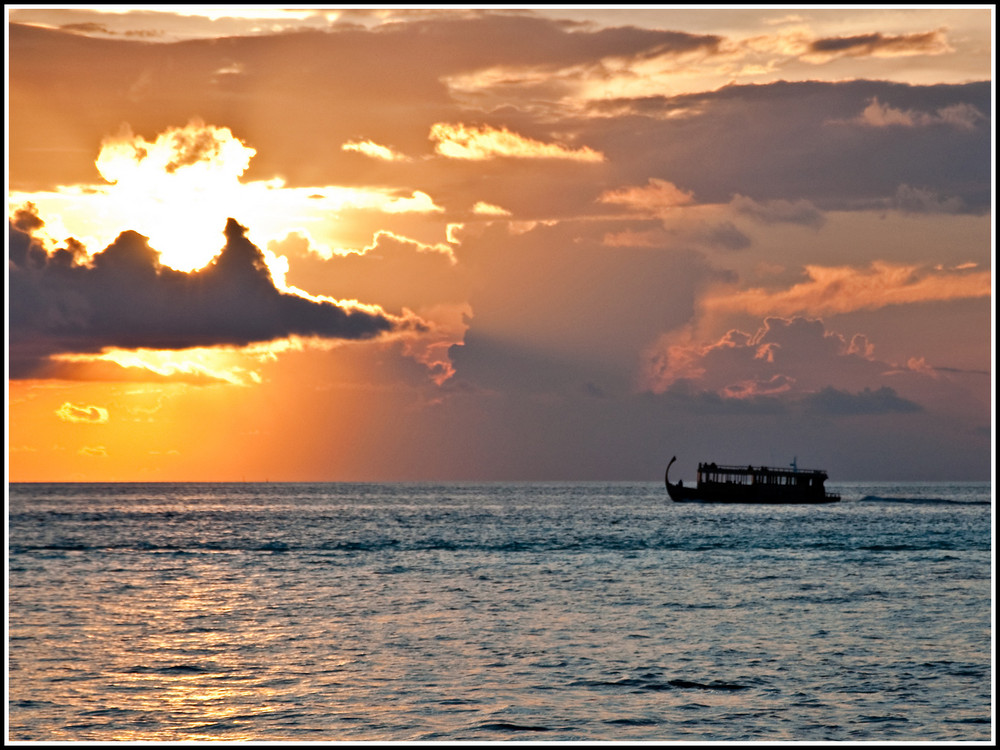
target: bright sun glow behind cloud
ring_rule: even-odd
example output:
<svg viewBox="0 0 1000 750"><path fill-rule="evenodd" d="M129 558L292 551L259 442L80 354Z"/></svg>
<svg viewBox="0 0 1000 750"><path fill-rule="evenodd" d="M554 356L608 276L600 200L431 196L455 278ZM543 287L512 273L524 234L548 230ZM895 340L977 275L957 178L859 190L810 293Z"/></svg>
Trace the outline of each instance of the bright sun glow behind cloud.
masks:
<svg viewBox="0 0 1000 750"><path fill-rule="evenodd" d="M256 152L234 137L229 128L218 128L193 122L187 128L171 128L150 142L124 128L118 136L104 140L96 165L102 176L115 187L107 193L117 208L124 202L134 225L150 238L152 246L161 251L161 262L186 272L205 265L219 249L221 232L220 212L225 211L229 216L237 204L241 176Z"/></svg>
<svg viewBox="0 0 1000 750"><path fill-rule="evenodd" d="M242 176L256 152L227 129L192 120L187 126L168 129L150 142L125 126L118 135L105 139L95 164L108 185L59 188L56 192L11 193L11 205L33 202L47 223L43 233L55 244L74 236L93 254L111 243L124 226L148 236L150 245L160 253L160 262L183 272L204 267L223 248L226 219L232 217L251 226L248 237L262 249L276 285L283 289L287 262L265 249L268 242L350 211L375 211L387 214L441 212L428 195L417 190L408 195L387 189L332 186L288 188L280 178L264 181L242 182Z"/></svg>

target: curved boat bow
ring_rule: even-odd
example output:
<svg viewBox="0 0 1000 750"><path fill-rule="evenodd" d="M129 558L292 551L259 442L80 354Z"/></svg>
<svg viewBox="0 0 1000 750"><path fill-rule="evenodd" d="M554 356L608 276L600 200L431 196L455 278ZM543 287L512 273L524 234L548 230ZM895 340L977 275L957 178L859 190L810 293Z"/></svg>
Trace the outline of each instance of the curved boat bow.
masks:
<svg viewBox="0 0 1000 750"><path fill-rule="evenodd" d="M667 491L671 499L676 502L687 500L695 499L694 488L685 488L681 479L676 483L669 482L669 472L672 465L676 460L676 455L668 463L666 469L664 479Z"/></svg>
<svg viewBox="0 0 1000 750"><path fill-rule="evenodd" d="M669 480L669 473L671 465L676 461L676 455L670 459L667 465L665 473L665 484L668 491L670 490L671 486Z"/></svg>

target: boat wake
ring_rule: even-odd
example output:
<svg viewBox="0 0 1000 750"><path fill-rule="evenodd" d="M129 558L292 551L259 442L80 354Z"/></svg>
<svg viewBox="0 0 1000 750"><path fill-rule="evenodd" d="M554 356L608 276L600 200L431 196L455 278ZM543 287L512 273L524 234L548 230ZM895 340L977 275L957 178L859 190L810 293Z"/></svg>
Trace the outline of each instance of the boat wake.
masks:
<svg viewBox="0 0 1000 750"><path fill-rule="evenodd" d="M866 495L859 499L857 502L900 504L925 505L990 505L992 500L967 500L951 498L933 497L891 497L872 495Z"/></svg>

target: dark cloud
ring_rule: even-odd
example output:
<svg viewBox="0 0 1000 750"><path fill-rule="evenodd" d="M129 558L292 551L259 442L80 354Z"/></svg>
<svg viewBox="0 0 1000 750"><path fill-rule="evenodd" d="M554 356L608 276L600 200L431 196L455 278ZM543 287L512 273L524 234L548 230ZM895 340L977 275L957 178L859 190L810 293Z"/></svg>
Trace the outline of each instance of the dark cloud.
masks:
<svg viewBox="0 0 1000 750"><path fill-rule="evenodd" d="M718 416L725 417L737 415L776 416L785 416L791 413L792 406L787 398L767 395L738 398L727 397L711 391L702 390L695 380L682 379L676 382L657 399L678 413L700 416Z"/></svg>
<svg viewBox="0 0 1000 750"><path fill-rule="evenodd" d="M890 35L876 33L848 36L828 37L815 40L810 46L810 51L827 56L839 56L843 55L856 56L881 54L888 55L939 54L948 49L946 40L942 31L927 32L899 35Z"/></svg>
<svg viewBox="0 0 1000 750"><path fill-rule="evenodd" d="M744 250L750 247L753 241L748 236L731 222L722 222L699 229L695 233L695 237L711 246L730 251Z"/></svg>
<svg viewBox="0 0 1000 750"><path fill-rule="evenodd" d="M484 14L455 20L437 19L396 25L374 31L369 37L380 41L384 37L391 47L416 44L432 51L433 59L454 70L457 62L465 70L499 64L563 67L596 62L608 57L647 59L663 55L690 53L699 49L716 50L722 41L719 35L647 29L630 26L594 29L586 25L524 15ZM475 40L475 44L452 47L457 40ZM456 60L452 52L460 54Z"/></svg>
<svg viewBox="0 0 1000 750"><path fill-rule="evenodd" d="M12 377L29 377L51 354L97 352L106 347L174 349L219 345L243 345L296 335L340 339L369 339L410 324L395 317L280 292L274 285L259 248L246 238L246 229L230 218L225 229L226 243L217 257L204 269L187 274L159 264L159 255L138 232L126 231L87 264L80 264L81 255L65 248L50 255L28 234L10 222L9 287L10 368ZM17 222L22 225L32 223L20 213Z"/></svg>
<svg viewBox="0 0 1000 750"><path fill-rule="evenodd" d="M804 398L806 408L829 416L851 416L873 414L907 413L923 411L922 407L914 402L899 396L894 389L884 386L874 390L866 388L857 393L851 393L828 386Z"/></svg>
<svg viewBox="0 0 1000 750"><path fill-rule="evenodd" d="M933 210L982 214L991 208L991 117L991 85L989 81L957 85L919 86L876 81L831 83L812 81L724 87L716 91L678 96L608 101L592 105L595 112L618 114L587 124L587 144L605 154L616 184L644 185L651 178L668 180L703 203L728 203L737 195L747 208L752 200L756 218L776 220L775 201L786 201L783 220L818 225L822 218L818 211L894 208L901 186L909 186L935 198L931 201L906 200L906 210ZM890 116L880 128L868 116L874 103L910 126L900 128Z"/></svg>
<svg viewBox="0 0 1000 750"><path fill-rule="evenodd" d="M763 204L741 195L735 195L731 205L737 212L751 217L766 224L779 223L789 223L807 226L817 229L821 228L825 222L825 216L809 202L804 200L791 201L787 200L774 200Z"/></svg>
<svg viewBox="0 0 1000 750"><path fill-rule="evenodd" d="M219 134L215 130L202 129L195 132L187 130L179 130L173 134L173 150L176 156L164 166L166 172L173 173L179 168L192 165L200 161L210 161L219 154L224 143Z"/></svg>
<svg viewBox="0 0 1000 750"><path fill-rule="evenodd" d="M34 204L29 203L25 206L17 208L14 212L13 219L10 220L14 227L24 233L29 233L42 227L44 223L37 214L37 210Z"/></svg>
<svg viewBox="0 0 1000 750"><path fill-rule="evenodd" d="M886 207L908 213L923 214L941 213L948 214L958 214L967 212L967 207L962 198L957 196L943 197L929 190L917 188L904 184L899 187L894 196L886 201Z"/></svg>
<svg viewBox="0 0 1000 750"><path fill-rule="evenodd" d="M691 415L714 416L750 416L847 417L918 413L925 411L921 405L898 394L893 388L886 386L873 389L866 387L854 393L827 385L813 394L791 393L780 395L750 395L746 397L734 397L700 389L698 382L691 380L681 380L671 386L660 398L673 409Z"/></svg>

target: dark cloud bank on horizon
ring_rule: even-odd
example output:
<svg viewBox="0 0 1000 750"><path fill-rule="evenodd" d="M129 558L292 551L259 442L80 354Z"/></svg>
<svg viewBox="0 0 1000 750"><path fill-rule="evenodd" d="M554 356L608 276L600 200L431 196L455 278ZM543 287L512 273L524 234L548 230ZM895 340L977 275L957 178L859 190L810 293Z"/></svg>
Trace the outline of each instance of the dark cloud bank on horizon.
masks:
<svg viewBox="0 0 1000 750"><path fill-rule="evenodd" d="M370 339L411 324L386 314L350 308L282 292L276 288L259 249L246 236L246 228L230 217L225 228L226 245L208 266L188 274L159 264L159 253L137 231L123 231L113 243L87 261L83 246L71 239L65 246L49 254L30 233L43 224L35 214L23 208L9 224L9 359L11 379L38 375L50 355L61 353L95 353L109 347L170 349L220 345L241 346L295 335L348 340Z"/></svg>

